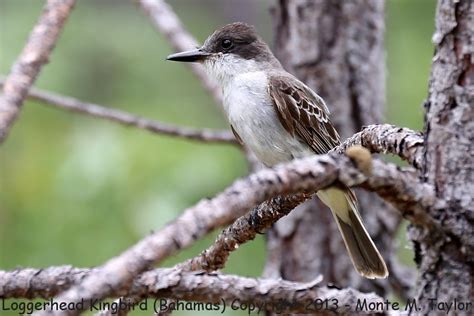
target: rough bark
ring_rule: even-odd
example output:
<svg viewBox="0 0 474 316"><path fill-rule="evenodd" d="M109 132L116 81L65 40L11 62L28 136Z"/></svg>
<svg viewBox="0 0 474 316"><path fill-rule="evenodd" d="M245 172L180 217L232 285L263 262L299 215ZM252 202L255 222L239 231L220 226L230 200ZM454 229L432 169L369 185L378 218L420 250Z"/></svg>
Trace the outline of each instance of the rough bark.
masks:
<svg viewBox="0 0 474 316"><path fill-rule="evenodd" d="M273 11L275 42L275 53L286 69L305 82L325 99L332 113L331 118L343 138L351 135L365 125L381 122L384 103L384 51L383 42L384 22L383 1L374 0L326 1L304 0L280 0ZM325 281L334 283L340 286L351 285L363 290L373 290L384 296L391 290L387 280L368 282L355 273L331 214L321 202L313 200L304 207L300 207L287 217L282 219L268 235L268 259L265 271L266 276L281 277L285 279L303 281L319 273L323 274ZM400 217L377 198L363 192L357 192L363 216L369 231L387 262L389 271L396 265L393 239L400 223ZM389 282L400 283L393 272ZM404 284L399 294L408 295L407 288Z"/></svg>
<svg viewBox="0 0 474 316"><path fill-rule="evenodd" d="M207 274L200 272L184 272L178 269L168 268L148 271L136 278L131 287L116 288L110 293L111 297L123 295L134 297L159 299L156 305L152 301L147 304L147 311L155 309L160 312L160 302L169 298L181 300L181 304L191 306L192 310L198 313L198 307L201 306L201 311L206 311L205 304L192 304L198 302L208 303L207 308L215 307L212 303L219 304L218 310L222 312L234 309L247 313L269 310L280 312L298 312L306 314L333 315L333 310L344 314L349 314L355 310L357 300L365 300L369 302L382 302L381 298L372 293L361 293L352 289L336 289L320 285L321 278L317 278L309 282L301 283L270 279L256 279L215 273ZM0 289L0 298L41 298L48 299L87 277L96 270L74 268L70 266L62 266L43 269L21 269L10 272L0 271L0 277L4 282ZM90 310L103 307L99 301L92 301ZM121 300L124 304L118 308L126 311L129 307L126 300ZM328 300L328 305L317 306L318 300ZM62 314L75 314L73 310L66 310ZM365 314L369 311L358 311ZM175 300L168 301L168 305ZM37 306L38 310L44 309ZM3 303L8 306L8 302Z"/></svg>
<svg viewBox="0 0 474 316"><path fill-rule="evenodd" d="M425 314L432 310L430 298L436 298L438 302L471 301L474 295L474 174L474 36L474 3L470 1L458 1L442 0L438 3L436 19L436 28L433 38L436 48L433 60L428 99L425 104L425 125L424 180L435 188L436 195L447 202L445 207L440 209L432 208L430 212L431 216L438 220L444 228L450 232L447 239L425 228L411 227L410 236L415 243L416 258L420 270L416 293L420 306ZM464 313L472 314L472 309Z"/></svg>
<svg viewBox="0 0 474 316"><path fill-rule="evenodd" d="M389 153L398 157L408 162L414 167L418 169L421 167L424 141L421 133L406 128L402 128L388 124L375 124L364 127L363 130L346 139L342 144L335 148L339 153L344 153L350 146L359 145L365 147L373 153L381 153L385 154Z"/></svg>
<svg viewBox="0 0 474 316"><path fill-rule="evenodd" d="M219 235L213 245L204 251L198 256L188 260L178 265L181 269L186 270L194 271L198 270L215 271L222 269L225 265L231 252L237 250L240 245L254 239L258 233L262 233L266 230L279 219L286 215L299 205L311 197L311 195L302 193L293 195L276 197L259 205L251 211L239 218L222 232Z"/></svg>

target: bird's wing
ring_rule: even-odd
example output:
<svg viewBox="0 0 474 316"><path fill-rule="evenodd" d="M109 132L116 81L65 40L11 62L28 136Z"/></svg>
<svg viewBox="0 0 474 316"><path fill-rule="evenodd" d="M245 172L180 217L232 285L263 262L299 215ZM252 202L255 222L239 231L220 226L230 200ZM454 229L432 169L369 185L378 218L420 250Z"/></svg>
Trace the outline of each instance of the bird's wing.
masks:
<svg viewBox="0 0 474 316"><path fill-rule="evenodd" d="M309 146L316 154L323 154L328 152L340 143L340 138L329 118L329 111L322 98L315 93L308 87L298 80L290 75L278 75L269 76L269 92L280 121L283 126L289 133L298 138Z"/></svg>

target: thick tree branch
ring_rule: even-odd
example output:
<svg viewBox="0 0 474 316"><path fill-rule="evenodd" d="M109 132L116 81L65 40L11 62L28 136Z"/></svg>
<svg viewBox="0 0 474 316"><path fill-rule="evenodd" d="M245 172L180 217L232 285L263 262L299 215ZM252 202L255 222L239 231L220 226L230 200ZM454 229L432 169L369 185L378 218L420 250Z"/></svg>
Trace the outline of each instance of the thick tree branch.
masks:
<svg viewBox="0 0 474 316"><path fill-rule="evenodd" d="M381 298L374 294L362 293L352 289L335 289L319 285L321 278L308 283L302 283L273 279L258 279L219 274L207 274L200 272L185 272L172 268L147 271L134 280L131 287L114 288L109 294L110 298L125 295L134 297L163 299L168 298L182 300L221 304L225 301L227 310L231 309L231 304L238 302L251 302L261 308L261 312L268 310L284 312L297 312L307 314L330 314L327 309L316 310L310 303L318 299L323 300L328 299L330 309L336 301L339 307L336 312L343 313L355 312L357 300L372 302L382 302ZM41 269L21 269L10 272L0 271L0 297L5 299L10 298L22 298L33 299L38 298L49 299L68 288L80 282L99 270L80 269L66 266ZM149 306L150 311L154 308Z"/></svg>
<svg viewBox="0 0 474 316"><path fill-rule="evenodd" d="M165 36L176 51L183 51L196 48L200 45L197 40L184 28L178 16L173 11L171 7L163 0L133 0L151 20L154 27ZM195 63L187 63L193 73L197 76L204 87L213 97L217 104L222 105L222 97L221 92L215 81L210 78L205 71L202 65Z"/></svg>
<svg viewBox="0 0 474 316"><path fill-rule="evenodd" d="M344 153L346 149L354 145L360 145L367 148L373 153L389 153L398 156L402 159L407 161L416 168L421 169L422 155L424 143L423 136L420 132L417 132L407 128L403 128L388 124L377 124L375 125L370 125L365 127L359 132L350 137L334 150L340 153Z"/></svg>
<svg viewBox="0 0 474 316"><path fill-rule="evenodd" d="M208 129L198 129L182 127L164 123L127 113L127 112L91 103L81 101L77 99L42 90L31 88L28 95L30 99L36 100L48 105L70 111L108 120L122 124L127 126L131 126L147 130L153 133L185 138L203 142L227 143L239 145L232 133L228 131L219 131ZM3 86L3 80L0 79L0 86Z"/></svg>
<svg viewBox="0 0 474 316"><path fill-rule="evenodd" d="M289 163L277 166L273 169L265 169L236 182L223 192L212 199L200 201L197 205L186 210L180 217L160 231L150 235L117 257L112 259L81 282L58 297L58 301L71 302L108 297L110 293L131 283L132 279L155 263L159 262L177 250L190 245L211 230L233 221L236 217L244 215L248 209L275 196L306 192L311 193L339 181L349 186L363 186L384 196L390 191L390 201L408 208L407 217L418 224L432 225L431 221L423 212L423 207L437 202L431 189L419 183L414 175L399 170L396 166L379 161L371 161L370 157L351 153L351 158L334 154L306 158L293 161ZM372 162L373 168L369 166Z"/></svg>
<svg viewBox="0 0 474 316"><path fill-rule="evenodd" d="M418 277L415 295L421 309L426 310L432 306L432 299L436 298L437 302L472 302L474 287L474 168L473 160L474 146L474 1L463 1L438 0L435 22L435 31L431 41L435 45L427 99L424 104L425 112L425 143L423 157L422 179L435 188L437 197L446 201L445 208L433 207L426 211L441 223L443 229L450 232L449 238L439 239L433 238L432 231L419 227L409 227L408 232L415 249L415 258L418 268ZM460 315L473 315L473 308L451 312Z"/></svg>
<svg viewBox="0 0 474 316"><path fill-rule="evenodd" d="M74 6L75 0L48 0L38 21L33 29L25 46L22 52L12 67L10 72L6 79L3 89L3 93L0 97L0 144L4 141L20 111L21 107L29 89L36 79L43 65L48 62L49 56L53 49L66 20Z"/></svg>

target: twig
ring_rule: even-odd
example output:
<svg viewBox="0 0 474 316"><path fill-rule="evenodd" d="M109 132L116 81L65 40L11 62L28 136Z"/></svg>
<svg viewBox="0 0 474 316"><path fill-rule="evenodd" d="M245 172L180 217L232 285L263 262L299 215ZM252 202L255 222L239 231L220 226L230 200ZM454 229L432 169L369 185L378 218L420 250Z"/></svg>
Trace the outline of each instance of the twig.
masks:
<svg viewBox="0 0 474 316"><path fill-rule="evenodd" d="M21 107L29 89L36 79L43 65L48 62L49 56L53 49L66 20L74 6L75 0L48 0L38 21L33 29L25 46L22 52L12 67L10 72L5 81L3 91L3 95L0 95L0 144L5 140L15 120L19 114Z"/></svg>
<svg viewBox="0 0 474 316"><path fill-rule="evenodd" d="M200 255L178 265L177 268L187 271L205 270L209 272L218 270L223 268L231 252L237 249L242 244L254 239L258 233L262 233L282 217L290 213L296 207L311 197L311 195L302 193L289 196L280 196L272 199L261 204L245 215L239 218L223 231L219 235L213 245L201 253Z"/></svg>
<svg viewBox="0 0 474 316"><path fill-rule="evenodd" d="M361 131L355 134L346 140L339 146L335 150L340 153L344 153L346 149L354 145L360 145L367 148L374 153L390 153L399 157L407 161L416 168L420 170L422 163L422 153L424 144L424 140L422 134L407 128L403 128L387 124L378 124L364 127Z"/></svg>
<svg viewBox="0 0 474 316"><path fill-rule="evenodd" d="M151 20L154 27L168 39L175 51L183 51L195 48L199 46L198 42L190 33L186 31L177 15L173 11L171 7L163 0L133 0ZM222 104L222 94L216 82L209 77L205 71L202 65L195 63L187 63L187 64L195 75L199 78L205 89L212 95L216 102L220 105Z"/></svg>
<svg viewBox="0 0 474 316"><path fill-rule="evenodd" d="M190 301L220 304L217 308L222 312L225 304L227 310L232 310L231 303L238 307L242 303L251 303L260 308L260 314L268 310L282 313L327 314L334 314L330 310L337 304L339 308L335 310L339 313L347 313L355 311L357 300L368 303L382 302L381 298L374 294L361 293L353 289L335 289L319 285L321 278L316 278L313 282L301 283L276 279L250 278L219 274L210 274L191 272L185 272L172 268L147 271L134 280L131 287L115 288L108 294L112 297L123 295L158 299L156 306L159 311L160 303L165 303L167 298ZM30 299L39 298L48 299L97 272L97 270L80 269L67 266L42 269L21 269L10 272L0 271L0 298L26 298ZM93 302L88 309L100 308L97 302ZM153 306L149 302L146 309L153 310ZM321 303L328 299L327 305Z"/></svg>
<svg viewBox="0 0 474 316"><path fill-rule="evenodd" d="M28 97L31 99L36 100L48 105L66 110L112 121L125 125L147 130L153 133L185 138L203 142L226 143L240 145L231 132L227 131L219 131L208 129L198 129L176 126L152 120L131 114L124 111L118 110L95 104L81 101L77 99L42 90L31 88ZM0 78L0 86L3 86L3 80Z"/></svg>
<svg viewBox="0 0 474 316"><path fill-rule="evenodd" d="M295 160L289 163L277 166L273 169L264 169L244 179L237 181L222 193L209 200L204 200L183 212L181 216L160 231L150 235L117 257L110 260L98 270L58 297L56 301L69 303L92 299L101 299L108 296L114 291L131 283L132 279L155 263L159 262L177 250L190 245L196 240L214 228L227 224L239 216L243 215L250 208L275 196L306 192L310 193L339 181L349 186L363 186L385 197L390 189L390 200L393 204L401 203L409 219L421 224L426 220L432 226L432 220L423 212L423 208L437 202L433 190L418 181L414 175L398 170L396 166L379 161L373 161L373 169L362 168L363 172L354 165L361 167L361 161L353 155L350 158L334 154Z"/></svg>

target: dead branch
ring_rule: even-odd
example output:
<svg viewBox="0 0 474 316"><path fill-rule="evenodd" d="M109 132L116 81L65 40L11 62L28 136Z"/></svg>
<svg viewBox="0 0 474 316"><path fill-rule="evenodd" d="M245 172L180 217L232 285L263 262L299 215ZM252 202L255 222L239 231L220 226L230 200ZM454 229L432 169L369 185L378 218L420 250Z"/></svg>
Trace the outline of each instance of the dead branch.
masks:
<svg viewBox="0 0 474 316"><path fill-rule="evenodd" d="M199 129L177 126L149 119L135 115L119 110L110 108L92 103L84 102L74 98L34 88L31 88L28 95L30 99L39 101L47 105L66 110L108 120L122 124L127 126L131 126L147 130L153 133L166 135L189 139L204 142L239 144L231 132L227 131L220 131L208 129ZM0 79L0 86L3 86L3 80Z"/></svg>
<svg viewBox="0 0 474 316"><path fill-rule="evenodd" d="M370 125L365 127L359 132L350 137L333 150L343 154L346 150L346 149L354 145L360 145L367 148L373 153L390 153L397 156L407 161L413 166L418 169L420 169L422 165L422 153L424 144L423 135L420 133L407 128L403 128L388 124L378 124L374 125Z"/></svg>
<svg viewBox="0 0 474 316"><path fill-rule="evenodd" d="M349 288L345 289L337 289L319 285L321 278L317 278L313 281L308 283L302 283L273 279L258 279L219 274L208 274L200 272L185 272L173 268L149 270L135 279L131 287L122 287L113 289L108 295L114 297L125 295L135 297L159 299L158 303L165 302L167 298L190 301L221 304L220 311L225 303L227 309L231 308L232 303L236 306L241 303L252 303L263 311L270 310L282 312L296 312L308 314L329 314L336 301L338 306L337 312L342 313L354 312L358 300L370 302L382 302L381 298L372 293L366 294ZM0 271L0 298L50 299L62 291L82 281L100 270L81 269L68 266L62 266L43 269L20 269L10 272ZM323 305L319 310L313 303L322 301L328 300L328 306ZM98 306L92 303L93 310Z"/></svg>
<svg viewBox="0 0 474 316"><path fill-rule="evenodd" d="M49 56L53 49L66 20L75 4L75 0L48 0L38 21L30 34L29 38L22 52L12 67L10 72L5 81L3 89L3 93L0 97L0 144L4 141L20 111L21 107L29 89L36 79L43 65L48 62Z"/></svg>
<svg viewBox="0 0 474 316"><path fill-rule="evenodd" d="M133 0L151 20L154 27L168 39L175 51L183 51L196 48L200 45L197 40L184 28L178 16L173 11L171 7L163 0ZM195 63L188 63L188 65L192 71L198 78L204 87L213 97L217 104L222 105L222 97L221 92L215 81L207 75L202 65Z"/></svg>
<svg viewBox="0 0 474 316"><path fill-rule="evenodd" d="M289 196L280 196L272 199L261 204L245 215L239 218L223 231L219 235L213 245L204 251L199 255L177 266L184 271L194 271L198 270L215 271L223 268L231 252L237 249L242 244L254 239L258 233L262 233L282 217L290 213L296 207L311 197L311 195L302 193Z"/></svg>
<svg viewBox="0 0 474 316"><path fill-rule="evenodd" d="M244 215L248 209L275 196L306 192L311 193L339 181L349 186L361 186L378 193L396 205L400 202L402 209L406 208L407 218L419 224L425 225L424 220L428 221L431 226L433 221L423 213L423 207L437 202L433 190L420 183L413 174L400 170L396 166L376 160L372 162L373 168L368 169L361 162L361 158L351 153L351 158L333 154L301 159L277 166L273 169L264 169L236 182L222 193L209 200L203 200L196 205L184 211L182 215L159 232L153 233L117 257L111 259L96 271L92 273L81 282L59 296L57 302L77 302L83 300L100 299L108 296L114 291L131 283L134 278L155 263L159 262L176 251L191 244L214 228L230 223L237 217ZM390 198L386 195L390 191Z"/></svg>

